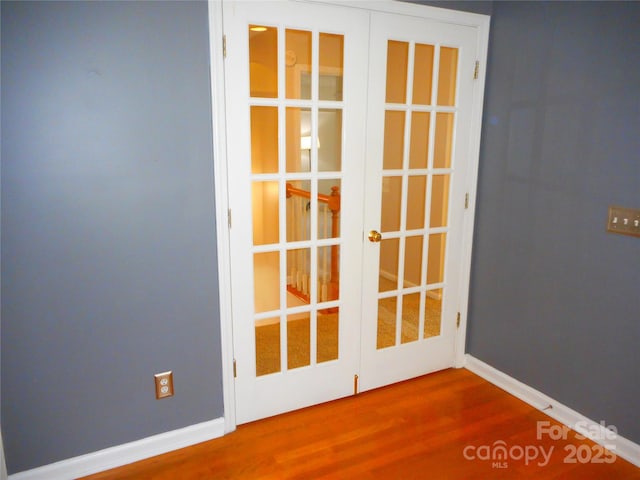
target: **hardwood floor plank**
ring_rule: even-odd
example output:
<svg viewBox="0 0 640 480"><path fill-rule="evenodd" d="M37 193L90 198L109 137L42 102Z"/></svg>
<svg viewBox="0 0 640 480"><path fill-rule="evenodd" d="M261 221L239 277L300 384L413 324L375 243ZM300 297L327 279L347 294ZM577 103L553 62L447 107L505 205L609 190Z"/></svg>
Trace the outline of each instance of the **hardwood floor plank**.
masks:
<svg viewBox="0 0 640 480"><path fill-rule="evenodd" d="M468 371L451 369L339 400L239 426L236 431L224 437L88 477L84 480L151 479L155 480L228 479L359 479L528 479L619 479L640 480L640 469L619 458L612 463L566 463L567 449L580 448L596 452L600 447L588 440L579 441L571 431L565 440L537 439L536 421L545 421L559 425L547 416ZM537 459L508 458L500 465L482 458L466 459L465 452L481 457L482 446L487 451L496 446L499 441L509 448L529 449L530 457L537 448ZM549 453L547 462L540 449Z"/></svg>

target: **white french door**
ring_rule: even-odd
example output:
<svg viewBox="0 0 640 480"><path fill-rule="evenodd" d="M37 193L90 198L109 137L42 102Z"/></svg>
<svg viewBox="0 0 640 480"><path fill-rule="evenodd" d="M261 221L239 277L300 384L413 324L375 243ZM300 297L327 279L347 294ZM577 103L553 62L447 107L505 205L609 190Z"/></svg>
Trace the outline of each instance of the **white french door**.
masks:
<svg viewBox="0 0 640 480"><path fill-rule="evenodd" d="M477 28L405 15L375 12L362 8L301 2L243 2L224 3L226 129L233 340L237 423L241 423L330 400L453 365L456 325L466 264L462 259L465 188L470 165L476 165L469 139L472 133L473 73L479 42Z"/></svg>
<svg viewBox="0 0 640 480"><path fill-rule="evenodd" d="M452 366L454 359L463 265L462 247L465 194L470 163L471 115L477 39L477 29L420 18L374 13L371 18L369 78L383 81L369 81L366 182L364 225L373 238L364 243L362 335L361 388L365 390Z"/></svg>
<svg viewBox="0 0 640 480"><path fill-rule="evenodd" d="M359 360L361 238L365 125L368 16L361 11L291 2L237 2L225 10L228 155L229 169L229 200L232 212L231 245L234 350L236 362L236 418L240 423L351 394Z"/></svg>

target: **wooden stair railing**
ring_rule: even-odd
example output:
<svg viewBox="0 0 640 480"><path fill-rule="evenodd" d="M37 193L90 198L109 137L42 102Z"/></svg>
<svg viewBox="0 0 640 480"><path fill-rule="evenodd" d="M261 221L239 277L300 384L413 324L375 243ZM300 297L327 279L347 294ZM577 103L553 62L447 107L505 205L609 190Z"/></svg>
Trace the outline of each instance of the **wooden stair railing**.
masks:
<svg viewBox="0 0 640 480"><path fill-rule="evenodd" d="M341 197L338 186L332 186L330 195L322 194L317 195L318 202L326 204L331 213L331 229L330 238L338 238L339 232ZM328 301L336 300L339 296L339 245L332 245L331 248L330 276L328 286ZM286 185L286 197L289 198L296 196L303 198L311 199L311 192L301 189L295 187L288 182ZM310 295L297 289L295 285L287 284L287 290L294 295L307 303L310 303ZM328 309L322 312L332 312L338 309Z"/></svg>

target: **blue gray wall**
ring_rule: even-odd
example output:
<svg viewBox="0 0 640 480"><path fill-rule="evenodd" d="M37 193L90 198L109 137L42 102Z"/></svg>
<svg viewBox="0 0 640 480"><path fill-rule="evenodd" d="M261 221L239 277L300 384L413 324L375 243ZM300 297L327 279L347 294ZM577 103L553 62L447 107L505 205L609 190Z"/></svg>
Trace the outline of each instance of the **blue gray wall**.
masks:
<svg viewBox="0 0 640 480"><path fill-rule="evenodd" d="M206 2L2 2L2 422L9 473L20 471L223 416L215 238L207 11ZM176 396L159 401L154 398L153 373L174 370Z"/></svg>
<svg viewBox="0 0 640 480"><path fill-rule="evenodd" d="M222 412L208 75L206 5L191 3L2 3L2 426L10 472L16 472L221 416ZM474 249L468 349L471 354L590 417L618 426L621 434L640 443L637 409L640 356L640 240L604 233L607 205L616 204L640 207L640 29L640 4L479 2L483 13L493 12ZM158 402L153 397L152 373L174 369L177 395Z"/></svg>
<svg viewBox="0 0 640 480"><path fill-rule="evenodd" d="M469 319L468 350L474 356L541 391L594 420L617 426L620 434L640 444L638 405L640 388L640 239L605 232L608 205L640 207L640 3L594 2L494 2L481 152Z"/></svg>

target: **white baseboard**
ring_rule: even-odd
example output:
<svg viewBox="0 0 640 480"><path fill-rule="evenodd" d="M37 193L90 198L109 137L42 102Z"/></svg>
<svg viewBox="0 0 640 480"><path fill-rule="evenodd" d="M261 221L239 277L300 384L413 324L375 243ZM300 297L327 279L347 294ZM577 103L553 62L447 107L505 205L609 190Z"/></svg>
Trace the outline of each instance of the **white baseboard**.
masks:
<svg viewBox="0 0 640 480"><path fill-rule="evenodd" d="M554 419L593 441L614 451L616 455L639 467L640 467L640 445L633 442L621 436L617 433L613 433L600 423L590 419L529 386L500 371L468 354L466 356L465 368L516 397Z"/></svg>
<svg viewBox="0 0 640 480"><path fill-rule="evenodd" d="M224 435L224 417L145 438L136 441L65 460L33 469L9 475L8 480L68 480L114 468L192 445Z"/></svg>
<svg viewBox="0 0 640 480"><path fill-rule="evenodd" d="M442 300L442 291L440 287L439 289L429 290L426 291L426 296L436 300ZM379 275L384 278L397 284L398 276L389 272L385 270L380 270ZM409 281L405 281L402 288L411 288L421 286Z"/></svg>
<svg viewBox="0 0 640 480"><path fill-rule="evenodd" d="M2 439L2 430L0 425L0 480L7 480L7 473L5 460L3 444Z"/></svg>

